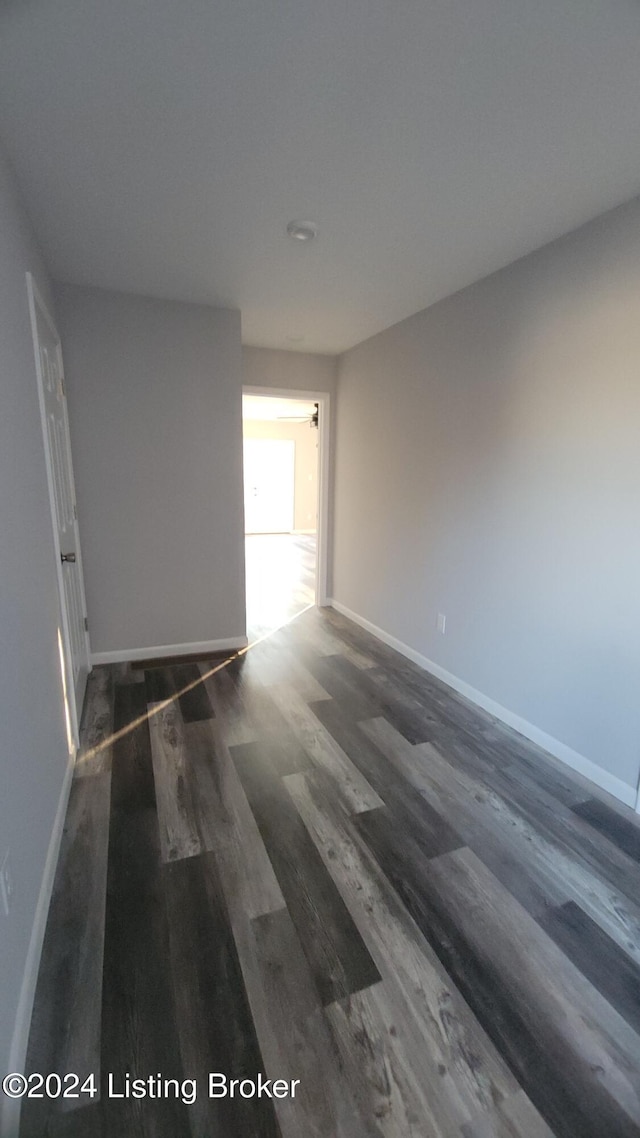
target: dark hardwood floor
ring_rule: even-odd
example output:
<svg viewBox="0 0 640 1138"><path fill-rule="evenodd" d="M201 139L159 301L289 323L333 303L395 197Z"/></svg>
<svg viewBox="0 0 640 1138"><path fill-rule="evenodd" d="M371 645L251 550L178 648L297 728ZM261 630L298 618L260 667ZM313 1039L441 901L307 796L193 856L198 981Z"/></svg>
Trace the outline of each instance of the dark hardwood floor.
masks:
<svg viewBox="0 0 640 1138"><path fill-rule="evenodd" d="M310 609L238 658L137 669L126 666L95 669L90 679L79 755L46 935L29 1046L28 1071L95 1074L101 1097L68 1101L24 1100L22 1138L218 1138L365 1138L629 1138L640 1133L640 830L634 816L548 756L331 610ZM292 1097L208 1097L210 1071L237 1080L299 1080ZM168 1097L110 1098L109 1073L118 1092L132 1078L174 1080ZM175 1096L184 1080L197 1080L195 1103Z"/></svg>

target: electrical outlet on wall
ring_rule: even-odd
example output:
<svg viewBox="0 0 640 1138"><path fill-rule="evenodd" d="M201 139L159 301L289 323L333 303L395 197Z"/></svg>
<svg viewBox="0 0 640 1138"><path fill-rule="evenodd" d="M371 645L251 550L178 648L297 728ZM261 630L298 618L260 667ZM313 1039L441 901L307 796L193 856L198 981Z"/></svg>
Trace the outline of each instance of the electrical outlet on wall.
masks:
<svg viewBox="0 0 640 1138"><path fill-rule="evenodd" d="M10 913L12 902L14 888L12 872L9 851L7 851L3 860L0 870L0 899L2 910L7 917Z"/></svg>
<svg viewBox="0 0 640 1138"><path fill-rule="evenodd" d="M437 628L439 632L443 635L445 635L446 625L446 615L442 613L438 613L437 620Z"/></svg>

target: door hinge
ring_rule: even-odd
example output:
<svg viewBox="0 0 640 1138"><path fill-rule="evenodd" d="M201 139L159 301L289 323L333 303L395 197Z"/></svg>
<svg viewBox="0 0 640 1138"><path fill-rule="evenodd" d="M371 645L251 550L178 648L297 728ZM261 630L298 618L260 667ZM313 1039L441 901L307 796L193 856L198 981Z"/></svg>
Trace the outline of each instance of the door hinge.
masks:
<svg viewBox="0 0 640 1138"><path fill-rule="evenodd" d="M86 615L84 618L84 625L85 631L89 631L89 625L88 618Z"/></svg>

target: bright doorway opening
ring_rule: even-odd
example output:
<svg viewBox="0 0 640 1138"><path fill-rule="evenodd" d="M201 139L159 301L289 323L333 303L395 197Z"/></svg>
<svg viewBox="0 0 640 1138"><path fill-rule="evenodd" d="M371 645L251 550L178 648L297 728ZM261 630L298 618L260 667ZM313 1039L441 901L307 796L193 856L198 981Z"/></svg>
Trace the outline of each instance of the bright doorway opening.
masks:
<svg viewBox="0 0 640 1138"><path fill-rule="evenodd" d="M280 626L311 605L324 603L326 572L324 568L327 464L328 395L269 391L252 388L243 392L243 440L247 620L249 639L255 639Z"/></svg>

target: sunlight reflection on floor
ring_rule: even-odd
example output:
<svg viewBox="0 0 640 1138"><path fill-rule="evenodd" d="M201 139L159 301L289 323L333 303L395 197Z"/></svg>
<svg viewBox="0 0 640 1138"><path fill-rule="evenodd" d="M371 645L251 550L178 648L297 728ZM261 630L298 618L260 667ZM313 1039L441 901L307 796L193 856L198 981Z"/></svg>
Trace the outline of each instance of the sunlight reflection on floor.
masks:
<svg viewBox="0 0 640 1138"><path fill-rule="evenodd" d="M315 604L315 535L249 535L247 539L247 585L248 645L219 663L213 665L198 678L164 701L155 703L147 712L101 740L97 745L80 748L75 767L81 773L82 766L91 762L96 756L217 672L227 667L230 662L248 654L274 631L295 619Z"/></svg>

